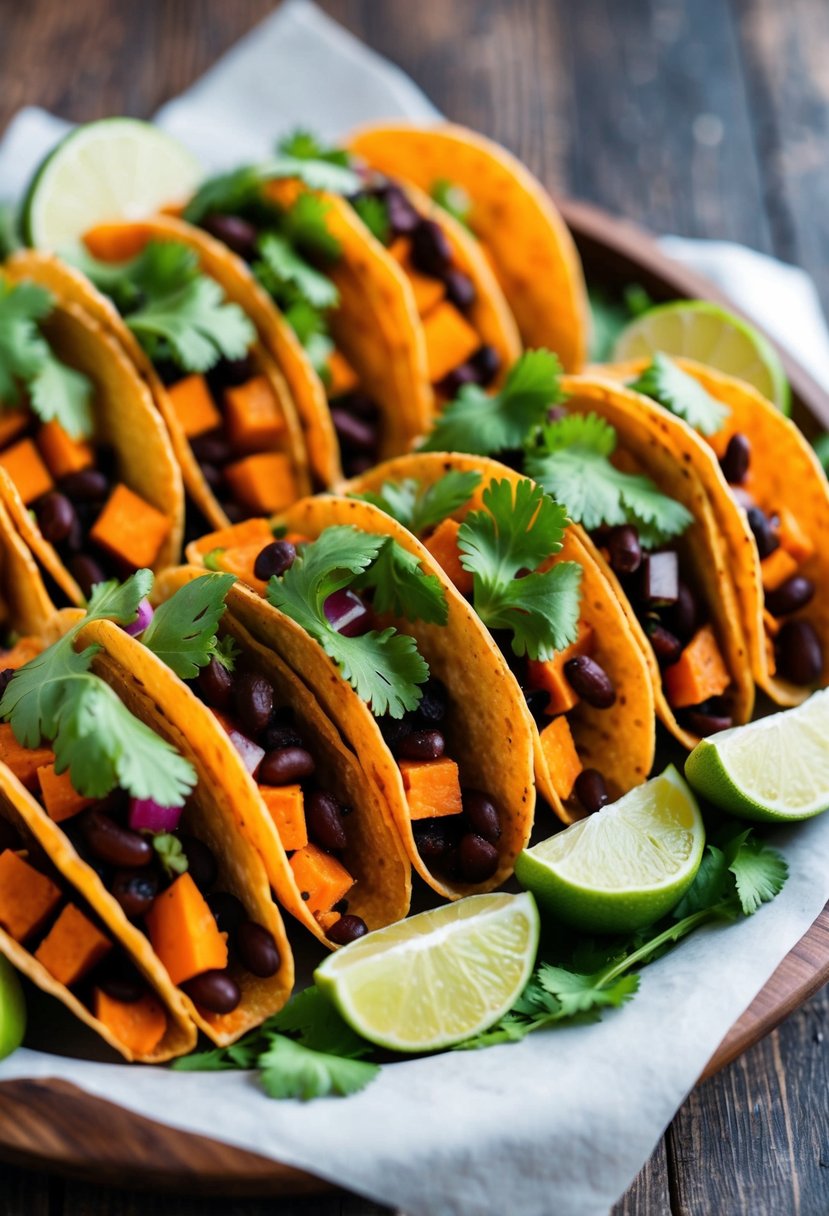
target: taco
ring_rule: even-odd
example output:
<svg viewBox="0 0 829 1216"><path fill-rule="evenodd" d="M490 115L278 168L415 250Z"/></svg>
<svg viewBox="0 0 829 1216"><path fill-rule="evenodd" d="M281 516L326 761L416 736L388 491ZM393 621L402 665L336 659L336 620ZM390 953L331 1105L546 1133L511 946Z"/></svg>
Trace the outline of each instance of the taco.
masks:
<svg viewBox="0 0 829 1216"><path fill-rule="evenodd" d="M11 347L0 373L0 391L4 406L0 421L0 499L32 554L70 603L82 604L95 582L142 567L161 569L177 559L182 544L183 492L180 473L164 427L148 391L123 351L95 318L76 303L76 293L42 281L38 256L21 253L8 260L0 274L0 309L13 316L21 344L25 336L26 347L15 353Z"/></svg>
<svg viewBox="0 0 829 1216"><path fill-rule="evenodd" d="M683 745L691 749L706 734L748 721L753 707L754 688L738 604L729 572L729 555L714 507L697 470L697 438L662 408L607 377L592 374L561 377L562 402L528 442L524 470L566 507L572 520L581 523L599 549L608 578L614 586L651 671L658 717Z"/></svg>
<svg viewBox="0 0 829 1216"><path fill-rule="evenodd" d="M278 540L263 520L258 537L251 534L251 524L206 537L188 547L189 561L237 574L240 581L230 589L227 600L232 616L288 663L312 692L360 762L364 774L384 802L416 870L435 890L449 898L494 888L508 877L531 832L534 804L532 722L521 693L495 643L461 596L444 580L430 554L411 534L369 503L326 496L301 501L281 517Z"/></svg>
<svg viewBox="0 0 829 1216"><path fill-rule="evenodd" d="M240 755L244 774L234 776L234 804L240 826L262 856L271 886L281 905L330 948L406 916L411 896L410 864L383 801L365 780L355 758L304 683L273 649L258 639L232 612L225 612L219 626L219 640L231 647L236 659L232 673L215 657L188 683L198 697L212 710L218 725ZM156 584L155 597L162 602L193 579L203 577L203 570L192 567L168 571ZM268 530L265 543L274 540Z"/></svg>
<svg viewBox="0 0 829 1216"><path fill-rule="evenodd" d="M653 763L655 741L653 692L647 664L591 542L577 525L555 524L549 533L535 498L524 492L529 483L507 466L486 458L429 452L391 460L347 484L345 492L373 503L413 530L460 593L485 610L499 627L492 632L518 681L534 721L535 773L538 790L565 823L598 809L646 779ZM551 585L542 612L548 618L569 616L565 645L555 648L549 640L541 654L543 631L529 644L516 641L516 631L493 603L491 583L463 565L476 567L475 554L495 520L500 536L508 536L522 497L526 499L521 533L512 540L517 555L502 589L505 601L518 577L559 567L571 576L569 613L558 604L567 587ZM595 685L581 697L568 680L569 663L577 657L582 664L587 657ZM462 563L458 529L466 520L470 529L462 551L471 555ZM523 620L511 619L526 630L526 605Z"/></svg>
<svg viewBox="0 0 829 1216"><path fill-rule="evenodd" d="M349 150L380 172L413 184L459 215L480 243L514 315L526 347L547 347L557 353L565 370L578 371L586 359L589 309L580 261L572 237L547 193L526 167L499 145L468 129L448 123L429 128L399 123L375 125L358 130L347 142Z"/></svg>
<svg viewBox="0 0 829 1216"><path fill-rule="evenodd" d="M676 412L678 397L689 396L696 409L676 426L694 432L695 468L708 493L728 555L728 569L741 610L753 674L760 687L779 705L798 705L815 688L829 683L829 600L822 590L829 586L829 485L815 452L795 425L750 385L696 362L657 355L652 363L642 360L601 370Z"/></svg>
<svg viewBox="0 0 829 1216"><path fill-rule="evenodd" d="M284 377L251 318L232 297L214 270L225 262L225 250L213 241L207 248L190 227L170 216L135 224L117 224L94 230L88 237L89 254L80 259L84 273L49 254L30 252L17 255L9 262L13 267L19 258L27 276L77 304L119 343L146 383L166 427L186 491L186 532L191 536L248 516L279 509L311 489L306 450L294 402Z"/></svg>
<svg viewBox="0 0 829 1216"><path fill-rule="evenodd" d="M73 1010L80 1003L117 1038L117 1026L130 1028L130 1010L97 1001L96 987L116 1001L116 994L98 981L98 964L117 946L119 975L125 954L150 987L218 1044L228 1044L284 1006L293 985L293 958L260 856L238 828L234 791L241 767L239 757L200 702L149 649L108 619L83 618L60 640L15 671L4 670L3 724L0 728L0 800L11 817L39 839L51 863L80 894L65 924L59 919L33 954L53 977ZM92 604L119 594L112 583L97 590ZM49 705L62 707L57 716L40 698L40 689L49 685ZM165 1041L162 1034L156 1043L133 1053L151 1055ZM153 1025L167 1034L156 1014Z"/></svg>

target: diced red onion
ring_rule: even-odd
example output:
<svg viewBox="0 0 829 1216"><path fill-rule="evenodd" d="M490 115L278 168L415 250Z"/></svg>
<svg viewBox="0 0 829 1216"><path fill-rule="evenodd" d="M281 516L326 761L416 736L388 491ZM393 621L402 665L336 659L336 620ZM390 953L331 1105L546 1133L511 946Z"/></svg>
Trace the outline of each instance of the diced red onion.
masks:
<svg viewBox="0 0 829 1216"><path fill-rule="evenodd" d="M236 729L231 729L228 733L228 737L242 759L246 769L253 776L258 768L266 751Z"/></svg>
<svg viewBox="0 0 829 1216"><path fill-rule="evenodd" d="M124 631L130 636L135 637L141 634L148 626L153 619L154 611L152 607L147 599L142 599L138 607L136 620L133 623L123 626Z"/></svg>
<svg viewBox="0 0 829 1216"><path fill-rule="evenodd" d="M176 831L182 812L182 806L170 807L164 806L150 798L143 799L131 798L129 806L128 819L129 827L134 831L149 831L155 833L166 833Z"/></svg>
<svg viewBox="0 0 829 1216"><path fill-rule="evenodd" d="M347 637L361 636L370 629L370 611L359 595L349 589L341 589L328 596L323 607L326 618L334 630Z"/></svg>

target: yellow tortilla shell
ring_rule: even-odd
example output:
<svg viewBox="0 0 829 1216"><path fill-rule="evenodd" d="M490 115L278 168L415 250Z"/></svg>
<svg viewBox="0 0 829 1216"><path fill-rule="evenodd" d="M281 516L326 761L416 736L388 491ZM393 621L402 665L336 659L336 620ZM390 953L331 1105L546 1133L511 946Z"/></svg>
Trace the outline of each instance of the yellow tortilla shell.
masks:
<svg viewBox="0 0 829 1216"><path fill-rule="evenodd" d="M41 636L55 613L55 607L47 591L38 565L32 553L17 531L3 501L2 486L0 486L0 621L5 628L14 632Z"/></svg>
<svg viewBox="0 0 829 1216"><path fill-rule="evenodd" d="M464 189L472 202L468 223L488 255L527 347L548 347L557 353L566 371L579 370L586 358L589 317L587 297L580 261L571 235L546 191L523 164L496 143L463 127L446 123L427 129L404 123L381 124L358 129L348 140L348 148L381 172L408 180L428 192L437 180L446 180Z"/></svg>
<svg viewBox="0 0 829 1216"><path fill-rule="evenodd" d="M610 677L618 695L614 706L602 711L581 702L566 715L583 767L601 770L613 801L647 778L653 763L655 740L653 687L645 657L630 628L624 610L607 578L597 551L581 528L572 524L566 530L562 549L544 567L563 561L575 561L581 566L581 618L592 626L595 639L594 656ZM442 453L422 453L387 462L348 482L344 492L358 494L380 490L384 482L412 479L422 486L431 486L451 471L479 471L483 479L467 503L451 516L458 521L483 506L483 492L492 480L509 480L514 486L523 477L500 462L481 457ZM533 721L536 784L541 794L565 824L578 816L559 798L540 742L538 729Z"/></svg>

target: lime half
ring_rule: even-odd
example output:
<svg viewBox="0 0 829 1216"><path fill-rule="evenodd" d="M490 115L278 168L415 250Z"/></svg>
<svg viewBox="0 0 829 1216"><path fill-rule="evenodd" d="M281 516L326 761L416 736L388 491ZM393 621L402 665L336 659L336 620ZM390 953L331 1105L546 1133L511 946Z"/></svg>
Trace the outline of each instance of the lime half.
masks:
<svg viewBox="0 0 829 1216"><path fill-rule="evenodd" d="M11 1054L21 1045L24 1036L26 1024L26 1006L20 979L8 960L0 955L0 1060Z"/></svg>
<svg viewBox="0 0 829 1216"><path fill-rule="evenodd" d="M113 118L91 123L70 132L40 165L28 189L22 208L21 223L25 243L42 249L67 252L77 248L84 233L99 224L143 219L168 206L186 202L204 175L197 161L182 145L153 125L130 118Z"/></svg>
<svg viewBox="0 0 829 1216"><path fill-rule="evenodd" d="M351 1027L369 1041L398 1052L420 1052L446 1048L487 1029L509 1010L531 976L539 941L539 915L532 895L497 893L470 897L414 916L360 938L326 959L315 972L315 982L330 997Z"/></svg>
<svg viewBox="0 0 829 1216"><path fill-rule="evenodd" d="M829 808L829 689L814 694L800 706L771 715L744 726L724 730L701 741L686 759L685 770L687 778L698 792L732 815L755 820L798 820L811 817Z"/></svg>
<svg viewBox="0 0 829 1216"><path fill-rule="evenodd" d="M704 848L704 827L694 796L673 765L668 767L661 775L636 788L617 801L522 853L516 861L516 876L558 919L580 930L602 933L628 933L656 922L677 903L694 879Z"/></svg>
<svg viewBox="0 0 829 1216"><path fill-rule="evenodd" d="M687 357L748 382L788 416L791 407L790 390L780 358L768 340L749 324L718 305L705 300L682 300L651 308L632 321L616 339L612 361L619 362L650 356L660 351L670 356Z"/></svg>

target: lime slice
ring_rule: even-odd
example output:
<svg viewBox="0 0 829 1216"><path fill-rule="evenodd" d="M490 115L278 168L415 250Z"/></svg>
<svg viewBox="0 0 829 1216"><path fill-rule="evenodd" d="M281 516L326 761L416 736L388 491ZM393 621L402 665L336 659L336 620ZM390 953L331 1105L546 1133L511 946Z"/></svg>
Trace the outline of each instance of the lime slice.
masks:
<svg viewBox="0 0 829 1216"><path fill-rule="evenodd" d="M668 767L661 775L636 788L617 801L520 854L516 863L516 876L556 917L580 930L602 933L628 933L656 922L677 903L694 879L704 848L704 827L694 796L673 765Z"/></svg>
<svg viewBox="0 0 829 1216"><path fill-rule="evenodd" d="M18 975L6 959L0 955L0 1060L13 1053L21 1044L24 1036L26 1024L26 1007L21 984Z"/></svg>
<svg viewBox="0 0 829 1216"><path fill-rule="evenodd" d="M718 305L705 300L682 300L650 308L632 321L616 339L612 361L621 362L650 356L659 351L672 356L687 357L743 380L750 384L788 416L791 406L789 385L779 356L767 339L749 324Z"/></svg>
<svg viewBox="0 0 829 1216"><path fill-rule="evenodd" d="M814 694L800 706L765 717L747 725L724 730L701 741L686 759L685 770L687 778L698 792L732 815L755 820L798 820L811 817L829 808L829 689Z"/></svg>
<svg viewBox="0 0 829 1216"><path fill-rule="evenodd" d="M532 895L496 893L469 897L414 916L360 938L326 959L315 972L315 982L333 1001L351 1027L369 1041L398 1052L420 1052L447 1048L488 1028L511 1007L531 976L538 948L539 916Z"/></svg>
<svg viewBox="0 0 829 1216"><path fill-rule="evenodd" d="M183 203L190 197L203 175L198 162L185 148L153 125L129 118L113 118L87 124L69 133L40 165L28 189L22 208L21 229L26 243L46 250L67 252L77 248L84 233L99 223L145 219L165 206Z"/></svg>

